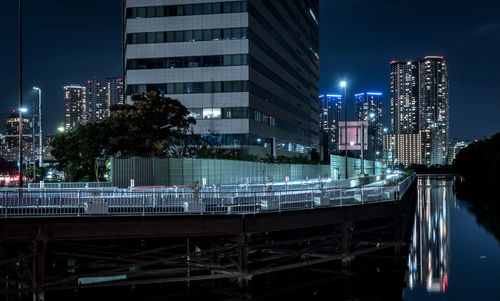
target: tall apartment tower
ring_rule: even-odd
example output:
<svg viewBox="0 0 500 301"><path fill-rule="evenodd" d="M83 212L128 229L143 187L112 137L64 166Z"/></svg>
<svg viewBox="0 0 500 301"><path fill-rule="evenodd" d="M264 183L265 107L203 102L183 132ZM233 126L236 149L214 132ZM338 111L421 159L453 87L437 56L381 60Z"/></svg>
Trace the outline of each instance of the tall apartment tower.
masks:
<svg viewBox="0 0 500 301"><path fill-rule="evenodd" d="M11 115L6 118L5 122L6 129L6 133L1 142L1 157L5 158L8 161L14 162L19 160L18 154L19 150L19 114L14 111ZM32 160L32 141L31 132L30 121L28 117L22 117L23 139L23 161L28 161Z"/></svg>
<svg viewBox="0 0 500 301"><path fill-rule="evenodd" d="M109 108L112 105L119 104L124 102L123 86L123 82L121 78L110 78L103 80L91 80L87 81L87 89L86 106L85 104L87 121L99 121L104 119L109 116L110 112Z"/></svg>
<svg viewBox="0 0 500 301"><path fill-rule="evenodd" d="M377 152L381 153L383 144L383 138L382 133L383 129L382 124L382 99L383 93L379 92L364 92L355 94L355 117L356 121L366 121L369 128L369 148L373 151L374 155Z"/></svg>
<svg viewBox="0 0 500 301"><path fill-rule="evenodd" d="M334 152L337 148L338 138L338 123L340 120L340 114L342 110L342 95L332 94L319 95L320 107L320 130L326 134L328 139L328 152L330 153Z"/></svg>
<svg viewBox="0 0 500 301"><path fill-rule="evenodd" d="M391 61L391 123L393 135L420 134L421 140L421 163L428 165L446 163L448 149L449 123L448 119L449 111L448 78L447 64L442 56L429 56L422 59L404 62L396 61ZM396 141L405 141L408 139L396 139L395 148L398 154L397 148L402 148Z"/></svg>
<svg viewBox="0 0 500 301"><path fill-rule="evenodd" d="M127 102L132 94L157 91L166 96L180 100L197 120L193 131L212 139L227 148L241 148L243 152L258 155L269 155L275 147L278 155L306 155L319 147L319 106L318 99L319 67L318 0L288 1L247 0L243 1L211 0L126 0L124 7L124 67Z"/></svg>
<svg viewBox="0 0 500 301"><path fill-rule="evenodd" d="M75 85L74 85L64 87L64 109L65 113L64 120L64 126L66 130L71 130L75 128L79 125L84 123L88 118L89 114L87 114L86 103L86 88L81 86Z"/></svg>

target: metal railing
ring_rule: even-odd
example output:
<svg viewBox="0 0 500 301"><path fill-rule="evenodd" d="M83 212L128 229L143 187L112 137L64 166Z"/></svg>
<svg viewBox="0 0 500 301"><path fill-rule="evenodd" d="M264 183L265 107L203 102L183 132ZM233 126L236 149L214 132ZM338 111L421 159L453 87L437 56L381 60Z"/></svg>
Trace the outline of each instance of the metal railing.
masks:
<svg viewBox="0 0 500 301"><path fill-rule="evenodd" d="M155 189L145 190L123 189L48 189L0 190L0 218L31 216L45 217L58 216L111 215L158 215L181 214L240 214L273 211L312 209L316 208L360 205L380 202L395 201L401 198L416 177L411 176L394 185L389 186L343 188L319 188L255 191L224 191L182 190L174 191L167 189Z"/></svg>
<svg viewBox="0 0 500 301"><path fill-rule="evenodd" d="M111 188L113 187L113 183L109 182L55 182L51 183L44 183L42 188L55 189L74 189L95 188ZM39 189L40 187L40 183L28 183L28 189Z"/></svg>

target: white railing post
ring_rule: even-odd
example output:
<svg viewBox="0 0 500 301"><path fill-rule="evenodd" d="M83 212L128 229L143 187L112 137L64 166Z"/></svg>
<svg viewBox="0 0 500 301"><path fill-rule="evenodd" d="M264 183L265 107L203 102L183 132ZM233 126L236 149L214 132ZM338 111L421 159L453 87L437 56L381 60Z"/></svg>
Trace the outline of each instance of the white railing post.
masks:
<svg viewBox="0 0 500 301"><path fill-rule="evenodd" d="M144 192L142 199L142 205L143 203L142 210L143 208L142 212L142 216L146 215L145 214L145 194Z"/></svg>
<svg viewBox="0 0 500 301"><path fill-rule="evenodd" d="M79 218L80 214L80 200L81 196L80 194L80 190L78 190L77 193L77 215Z"/></svg>
<svg viewBox="0 0 500 301"><path fill-rule="evenodd" d="M8 210L9 206L8 208L9 200L9 191L6 191L6 195L5 210L5 218L9 217L8 216Z"/></svg>

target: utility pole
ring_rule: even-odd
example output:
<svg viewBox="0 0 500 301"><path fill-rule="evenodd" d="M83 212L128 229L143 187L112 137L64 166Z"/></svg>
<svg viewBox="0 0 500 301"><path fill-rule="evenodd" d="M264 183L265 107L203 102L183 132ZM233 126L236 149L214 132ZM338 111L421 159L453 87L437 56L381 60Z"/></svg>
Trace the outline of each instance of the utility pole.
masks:
<svg viewBox="0 0 500 301"><path fill-rule="evenodd" d="M36 123L35 104L35 100L33 97L32 104L32 150L33 170L33 182L35 182L36 178L36 133L36 129L35 125Z"/></svg>
<svg viewBox="0 0 500 301"><path fill-rule="evenodd" d="M23 137L22 120L22 98L23 94L22 92L23 86L22 88L23 80L23 56L22 58L23 50L23 39L22 18L23 14L22 9L22 0L19 0L19 109L18 107L19 115L19 128L18 132L19 136L19 140L18 144L19 148L19 166L18 170L19 176L19 187L22 188L23 186L23 177L22 173L23 159L23 153L22 149L23 145L22 141Z"/></svg>

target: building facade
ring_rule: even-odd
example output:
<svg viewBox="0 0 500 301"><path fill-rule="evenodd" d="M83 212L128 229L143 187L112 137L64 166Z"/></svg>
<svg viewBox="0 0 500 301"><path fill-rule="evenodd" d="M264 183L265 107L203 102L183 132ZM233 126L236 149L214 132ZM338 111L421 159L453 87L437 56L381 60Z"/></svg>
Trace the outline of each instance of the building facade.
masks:
<svg viewBox="0 0 500 301"><path fill-rule="evenodd" d="M14 112L10 116L6 118L6 131L5 135L2 135L1 148L1 156L8 161L15 162L19 161L19 117L18 113ZM33 155L32 140L30 122L29 117L22 117L23 137L23 162L33 161L32 153Z"/></svg>
<svg viewBox="0 0 500 301"><path fill-rule="evenodd" d="M320 128L321 132L325 133L327 139L326 143L328 148L328 152L329 154L333 153L337 150L339 133L338 132L340 117L342 109L342 95L332 94L325 94L319 96L320 108Z"/></svg>
<svg viewBox="0 0 500 301"><path fill-rule="evenodd" d="M384 135L383 140L384 140L383 145L387 165L401 165L408 166L414 164L418 165L422 164L422 158L421 145L422 141L421 134L417 133L418 134L397 134L399 135L390 134Z"/></svg>
<svg viewBox="0 0 500 301"><path fill-rule="evenodd" d="M91 80L87 81L87 94L85 107L86 109L86 121L91 121L91 122L103 120L110 115L110 106L112 105L124 103L123 82L121 78L110 78L103 80Z"/></svg>
<svg viewBox="0 0 500 301"><path fill-rule="evenodd" d="M371 152L370 158L376 157L377 152L380 156L383 146L382 106L382 98L383 94L380 92L364 92L355 94L355 121L365 121L368 125L368 132L369 148Z"/></svg>
<svg viewBox="0 0 500 301"><path fill-rule="evenodd" d="M239 148L244 152L259 155L268 155L275 146L279 155L306 155L319 146L319 105L318 100L319 68L318 0L292 1L275 1L253 0L244 1L210 0L179 0L174 2L165 0L126 0L124 7L124 71L127 102L132 94L157 91L166 96L180 100L197 120L194 132L213 139L220 145L229 148Z"/></svg>
<svg viewBox="0 0 500 301"><path fill-rule="evenodd" d="M422 141L422 145L420 149L422 164L430 165L437 164L445 164L448 156L449 118L448 71L446 61L441 56L428 56L422 59L402 62L396 61L391 61L391 126L393 135L410 134L420 134ZM395 155L399 154L398 148L409 149L406 147L395 143ZM400 141L407 141L405 138Z"/></svg>
<svg viewBox="0 0 500 301"><path fill-rule="evenodd" d="M63 88L64 90L64 126L66 130L71 130L82 124L89 118L90 114L87 113L86 102L87 98L86 93L86 88L81 86L75 85L67 86Z"/></svg>
<svg viewBox="0 0 500 301"><path fill-rule="evenodd" d="M447 163L450 165L452 165L456 157L460 151L468 147L473 142L469 141L464 141L452 140L450 143L449 147Z"/></svg>

